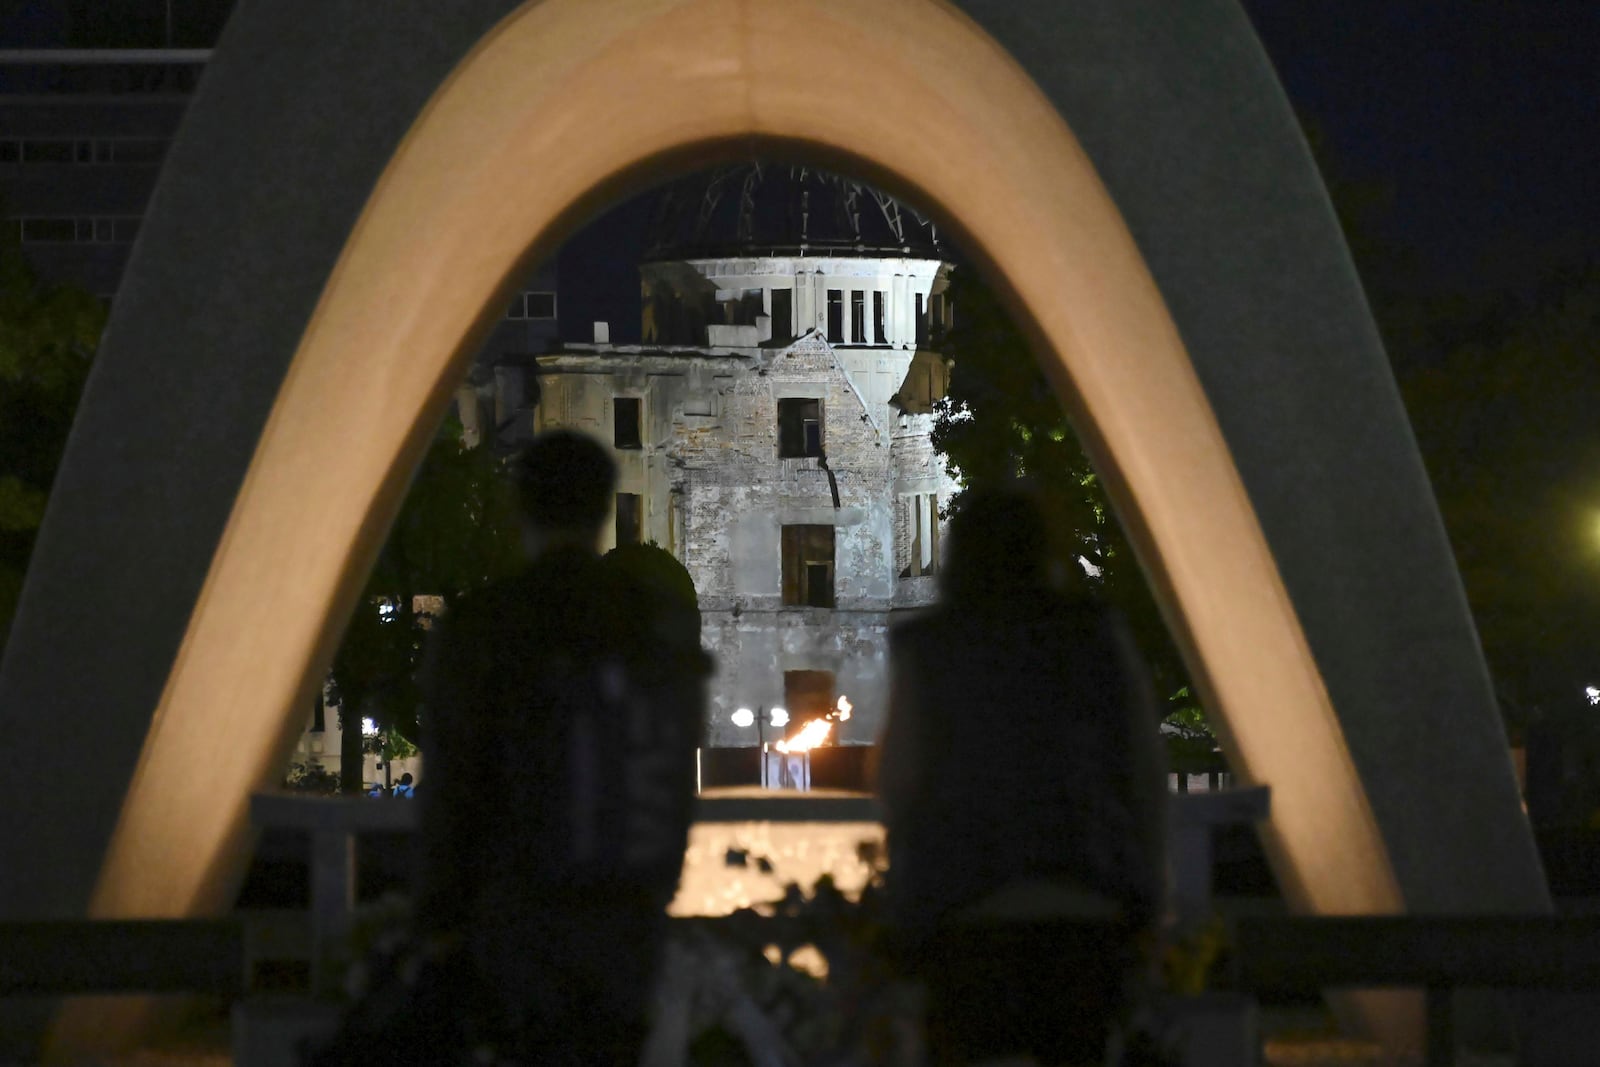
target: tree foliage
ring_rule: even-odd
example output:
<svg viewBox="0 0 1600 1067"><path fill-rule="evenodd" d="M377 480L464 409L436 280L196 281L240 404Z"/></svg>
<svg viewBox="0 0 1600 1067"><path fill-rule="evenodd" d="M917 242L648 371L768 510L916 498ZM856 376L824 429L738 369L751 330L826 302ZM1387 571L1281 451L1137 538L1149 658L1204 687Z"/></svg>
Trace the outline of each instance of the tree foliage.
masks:
<svg viewBox="0 0 1600 1067"><path fill-rule="evenodd" d="M967 490L1004 484L1023 476L1037 489L1056 539L1055 554L1063 567L1085 562L1091 595L1119 609L1127 619L1152 670L1158 689L1189 707L1186 672L1122 528L1052 386L995 293L969 268L954 272L949 295L955 309L954 324L940 339L940 351L952 362L947 397L937 405L932 441L947 459L964 490L951 502L951 511L959 510Z"/></svg>
<svg viewBox="0 0 1600 1067"><path fill-rule="evenodd" d="M1392 189L1352 173L1311 123L1306 130L1385 343L1444 521L1505 718L1513 736L1539 718L1594 718L1585 704L1584 686L1600 683L1600 666L1591 650L1600 615L1600 440L1593 408L1600 386L1600 262L1548 269L1508 291L1455 291L1435 285L1392 221Z"/></svg>
<svg viewBox="0 0 1600 1067"><path fill-rule="evenodd" d="M23 578L77 406L105 321L104 303L84 291L43 283L25 260L14 228L0 236L0 650L4 645L20 594Z"/></svg>
<svg viewBox="0 0 1600 1067"><path fill-rule="evenodd" d="M1514 732L1540 714L1582 709L1585 685L1600 684L1600 657L1594 643L1600 623L1600 429L1595 408L1600 392L1600 269L1592 268L1558 278L1526 295L1504 300L1479 311L1466 330L1448 316L1436 319L1452 335L1403 365L1400 384L1435 491L1499 696Z"/></svg>
<svg viewBox="0 0 1600 1067"><path fill-rule="evenodd" d="M1353 174L1329 153L1313 124L1307 132L1387 347L1442 513L1504 713L1514 734L1527 721L1554 717L1595 719L1583 693L1600 678L1600 467L1600 358L1600 264L1529 281L1516 293L1451 292L1432 285L1413 250L1393 236L1390 188ZM1045 489L1068 549L1101 570L1095 590L1127 613L1165 691L1174 695L1173 731L1191 734L1202 719L1182 693L1183 672L1120 530L1052 390L994 296L971 271L962 270L952 279L956 321L942 348L953 360L949 399L940 410L934 439L969 488L1024 474Z"/></svg>
<svg viewBox="0 0 1600 1067"><path fill-rule="evenodd" d="M514 570L521 561L518 524L511 487L489 445L464 445L460 424L447 419L420 466L407 497L376 562L335 657L332 678L342 723L341 768L345 792L359 792L362 761L361 718L371 717L379 732L377 744L385 758L402 758L417 737L418 676L427 632L436 617L464 594Z"/></svg>

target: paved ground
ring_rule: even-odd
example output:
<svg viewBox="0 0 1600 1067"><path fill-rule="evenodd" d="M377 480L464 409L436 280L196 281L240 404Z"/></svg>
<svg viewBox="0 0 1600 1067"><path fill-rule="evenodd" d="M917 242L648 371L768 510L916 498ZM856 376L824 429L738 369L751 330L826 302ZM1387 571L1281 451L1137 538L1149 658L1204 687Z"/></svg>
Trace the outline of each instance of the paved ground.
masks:
<svg viewBox="0 0 1600 1067"><path fill-rule="evenodd" d="M1264 1067L1421 1067L1421 1056L1402 1057L1386 1056L1373 1044L1339 1037L1325 1013L1312 1009L1274 1009L1264 1013ZM193 1027L190 1032L168 1043L83 1067L232 1067L227 1023L221 1019ZM1513 1058L1463 1054L1458 1061L1460 1067L1516 1067Z"/></svg>
<svg viewBox="0 0 1600 1067"><path fill-rule="evenodd" d="M1339 1035L1330 1015L1324 1009L1308 1008L1273 1008L1264 1010L1262 1018L1264 1063L1269 1067L1422 1067L1423 1057L1386 1055L1373 1043L1348 1039ZM1515 1060L1509 1057L1479 1056L1463 1052L1457 1060L1459 1067L1515 1067Z"/></svg>
<svg viewBox="0 0 1600 1067"><path fill-rule="evenodd" d="M1421 1057L1386 1057L1375 1047L1367 1043L1320 1037L1276 1038L1265 1042L1264 1059L1265 1067L1421 1067ZM191 1046L146 1050L85 1067L232 1067L233 1061L225 1046L203 1048ZM1461 1067L1514 1067L1514 1061L1508 1058L1464 1056L1458 1062Z"/></svg>

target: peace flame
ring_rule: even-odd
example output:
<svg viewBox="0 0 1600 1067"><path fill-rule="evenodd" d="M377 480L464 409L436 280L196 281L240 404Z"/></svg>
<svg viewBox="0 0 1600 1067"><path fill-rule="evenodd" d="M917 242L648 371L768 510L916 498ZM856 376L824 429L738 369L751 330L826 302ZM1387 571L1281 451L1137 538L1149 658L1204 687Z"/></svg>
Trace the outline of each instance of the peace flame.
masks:
<svg viewBox="0 0 1600 1067"><path fill-rule="evenodd" d="M807 752L823 743L831 731L832 723L828 718L808 721L793 738L787 741L778 741L773 746L779 753L792 753Z"/></svg>

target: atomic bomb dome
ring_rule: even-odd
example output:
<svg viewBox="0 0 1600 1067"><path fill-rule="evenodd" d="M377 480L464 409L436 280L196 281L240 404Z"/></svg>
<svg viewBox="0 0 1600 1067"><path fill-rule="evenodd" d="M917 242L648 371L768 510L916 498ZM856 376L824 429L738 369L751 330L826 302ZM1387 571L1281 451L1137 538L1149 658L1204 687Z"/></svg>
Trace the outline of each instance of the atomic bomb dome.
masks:
<svg viewBox="0 0 1600 1067"><path fill-rule="evenodd" d="M905 352L927 344L930 330L947 322L944 295L950 266L934 222L865 183L806 167L745 164L686 179L665 188L658 196L641 269L642 339L647 344L733 346L783 344L814 332L833 345L885 347Z"/></svg>
<svg viewBox="0 0 1600 1067"><path fill-rule="evenodd" d="M586 430L611 445L620 473L611 542L655 541L685 563L699 592L705 646L717 657L707 737L713 746L754 745L760 736L738 709L787 708L790 725L766 732L766 742L797 732L847 699L856 713L833 726L832 742L865 744L875 739L888 694L886 637L891 613L930 602L939 565L940 511L955 487L929 442L933 403L945 392L946 364L927 344L952 315L944 296L952 266L933 222L871 186L810 168L746 164L679 181L659 192L640 270L642 316L640 345L570 344L536 359L537 385L520 380L529 367L496 367L497 408L514 410L516 396L537 396L528 431L565 427Z"/></svg>
<svg viewBox="0 0 1600 1067"><path fill-rule="evenodd" d="M646 260L683 260L755 255L858 255L939 259L946 255L936 224L917 210L860 181L807 166L746 163L692 176L668 185L658 193L647 239Z"/></svg>

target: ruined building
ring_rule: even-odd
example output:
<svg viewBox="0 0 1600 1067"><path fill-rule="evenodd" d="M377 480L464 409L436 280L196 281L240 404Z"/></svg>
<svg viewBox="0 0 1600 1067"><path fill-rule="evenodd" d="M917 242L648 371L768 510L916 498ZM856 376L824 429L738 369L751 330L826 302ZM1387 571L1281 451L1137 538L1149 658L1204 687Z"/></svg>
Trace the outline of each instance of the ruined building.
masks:
<svg viewBox="0 0 1600 1067"><path fill-rule="evenodd" d="M941 530L939 512L955 488L929 441L933 401L943 395L946 365L927 345L951 319L944 295L951 267L935 226L897 201L860 183L805 168L748 165L690 179L661 192L640 276L643 343L615 345L598 322L593 343L571 344L479 377L492 389L497 424L518 423L523 434L561 426L590 432L612 446L621 476L607 542L654 541L685 563L699 592L706 645L717 658L707 737L713 747L756 744L757 727L737 725L737 709L788 709L788 727L763 731L769 743L849 700L855 712L833 735L838 743L868 743L876 736L888 698L887 629L892 613L933 599Z"/></svg>

